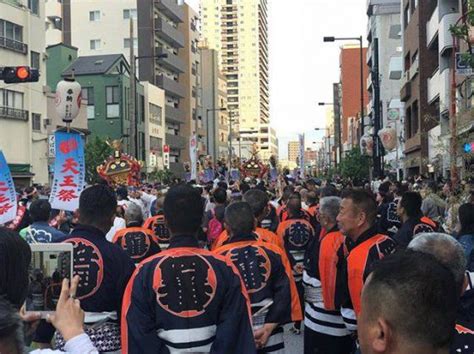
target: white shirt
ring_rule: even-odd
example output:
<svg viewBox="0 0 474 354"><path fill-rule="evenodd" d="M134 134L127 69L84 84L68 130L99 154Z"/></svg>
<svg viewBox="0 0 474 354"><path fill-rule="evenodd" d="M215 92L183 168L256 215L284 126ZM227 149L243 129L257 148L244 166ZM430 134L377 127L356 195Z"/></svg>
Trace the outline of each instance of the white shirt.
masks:
<svg viewBox="0 0 474 354"><path fill-rule="evenodd" d="M110 242L112 242L114 235L115 237L116 232L122 229L126 228L126 223L124 219L119 217L115 217L113 226L112 227L106 235L106 239Z"/></svg>
<svg viewBox="0 0 474 354"><path fill-rule="evenodd" d="M81 354L97 354L99 353L93 344L88 336L84 333L71 339L65 343L64 352L59 350L43 349L34 350L29 354L50 354L58 353Z"/></svg>

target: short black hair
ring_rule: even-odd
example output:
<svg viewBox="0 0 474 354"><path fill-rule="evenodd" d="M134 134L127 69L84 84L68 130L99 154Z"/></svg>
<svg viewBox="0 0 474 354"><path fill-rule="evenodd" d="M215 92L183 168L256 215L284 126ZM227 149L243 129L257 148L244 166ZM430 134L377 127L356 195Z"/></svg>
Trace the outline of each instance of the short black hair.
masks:
<svg viewBox="0 0 474 354"><path fill-rule="evenodd" d="M287 203L287 208L290 213L290 214L294 215L300 212L301 211L302 203L301 197L300 193L297 192L293 192L289 197Z"/></svg>
<svg viewBox="0 0 474 354"><path fill-rule="evenodd" d="M95 225L99 225L106 224L116 212L117 200L113 189L106 185L101 185L97 184L85 189L80 195L79 208L80 222L84 224Z"/></svg>
<svg viewBox="0 0 474 354"><path fill-rule="evenodd" d="M2 347L5 348L6 352L11 353L17 352L18 353L22 353L24 348L24 342L23 325L17 309L13 307L11 303L5 297L0 297L0 342L2 343Z"/></svg>
<svg viewBox="0 0 474 354"><path fill-rule="evenodd" d="M39 199L32 202L29 210L31 218L33 222L47 221L50 219L51 213L51 205L48 200L43 199Z"/></svg>
<svg viewBox="0 0 474 354"><path fill-rule="evenodd" d="M228 186L226 182L222 181L218 182L217 185L218 187L223 189L226 190L228 189Z"/></svg>
<svg viewBox="0 0 474 354"><path fill-rule="evenodd" d="M311 205L312 204L314 204L318 202L318 193L314 191L309 191L307 195L307 203Z"/></svg>
<svg viewBox="0 0 474 354"><path fill-rule="evenodd" d="M403 339L416 344L429 345L435 348L448 348L451 341L455 324L459 295L452 272L437 261L434 256L421 252L405 250L386 257L376 265L367 282L363 291L364 303L368 308L366 309L368 318L375 319L382 315L394 328L395 332L399 334Z"/></svg>
<svg viewBox="0 0 474 354"><path fill-rule="evenodd" d="M269 202L269 198L267 194L261 190L257 189L252 189L247 192L243 195L243 200L249 204L252 210L255 217L262 215Z"/></svg>
<svg viewBox="0 0 474 354"><path fill-rule="evenodd" d="M400 203L401 207L403 207L408 217L417 217L421 215L422 215L421 207L422 205L422 199L421 195L417 192L407 192L402 195L402 197Z"/></svg>
<svg viewBox="0 0 474 354"><path fill-rule="evenodd" d="M27 296L29 280L28 271L31 260L31 250L27 242L17 233L6 228L0 228L0 296L4 297L18 309L23 305Z"/></svg>
<svg viewBox="0 0 474 354"><path fill-rule="evenodd" d="M226 225L231 229L232 236L238 236L242 235L249 234L254 230L255 223L254 214L251 207L249 203L245 202L236 202L231 204L226 208L225 213L225 221Z"/></svg>
<svg viewBox="0 0 474 354"><path fill-rule="evenodd" d="M320 198L328 197L333 196L338 196L338 191L336 187L332 185L328 185L320 189Z"/></svg>
<svg viewBox="0 0 474 354"><path fill-rule="evenodd" d="M198 190L187 185L181 184L170 188L165 197L163 210L168 228L172 234L196 234L201 226L204 212L204 203Z"/></svg>
<svg viewBox="0 0 474 354"><path fill-rule="evenodd" d="M215 202L221 204L225 204L227 200L227 192L225 189L221 188L217 188L212 194L213 197Z"/></svg>
<svg viewBox="0 0 474 354"><path fill-rule="evenodd" d="M343 198L352 200L356 208L365 213L369 224L374 224L376 219L377 213L377 205L375 200L372 194L365 190L361 189L351 189L346 191L345 192Z"/></svg>

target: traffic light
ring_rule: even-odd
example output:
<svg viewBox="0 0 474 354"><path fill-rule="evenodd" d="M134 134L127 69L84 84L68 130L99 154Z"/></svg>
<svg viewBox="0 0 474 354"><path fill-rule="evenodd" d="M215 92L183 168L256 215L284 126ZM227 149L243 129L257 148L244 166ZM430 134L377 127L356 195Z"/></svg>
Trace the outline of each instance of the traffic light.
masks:
<svg viewBox="0 0 474 354"><path fill-rule="evenodd" d="M34 69L27 66L18 66L16 67L4 67L2 70L0 67L0 78L6 83L15 83L36 82L39 80L39 73L38 69Z"/></svg>

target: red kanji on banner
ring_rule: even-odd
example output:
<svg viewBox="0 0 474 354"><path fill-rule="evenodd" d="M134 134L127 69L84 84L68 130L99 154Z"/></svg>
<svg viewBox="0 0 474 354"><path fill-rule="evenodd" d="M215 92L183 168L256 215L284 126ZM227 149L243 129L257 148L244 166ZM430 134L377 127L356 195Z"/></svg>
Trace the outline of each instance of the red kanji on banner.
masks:
<svg viewBox="0 0 474 354"><path fill-rule="evenodd" d="M77 187L77 186L76 182L75 184L73 178L75 177L71 175L67 175L69 176L64 176L63 183L59 184L60 187Z"/></svg>
<svg viewBox="0 0 474 354"><path fill-rule="evenodd" d="M77 199L78 197L75 193L75 191L73 190L67 190L63 189L59 191L58 195L58 199L62 201L68 202L74 199Z"/></svg>
<svg viewBox="0 0 474 354"><path fill-rule="evenodd" d="M63 166L63 170L60 172L63 173L70 171L75 175L79 173L79 171L75 168L79 165L78 164L73 158L67 158L62 166Z"/></svg>
<svg viewBox="0 0 474 354"><path fill-rule="evenodd" d="M4 192L8 191L8 187L3 187L6 185L5 182L0 182L0 192Z"/></svg>
<svg viewBox="0 0 474 354"><path fill-rule="evenodd" d="M0 216L7 213L12 207L13 209L13 205L10 204L10 203L6 203L8 204L0 205Z"/></svg>
<svg viewBox="0 0 474 354"><path fill-rule="evenodd" d="M4 196L5 195L0 193L0 203L8 202L9 200L9 198L7 198Z"/></svg>

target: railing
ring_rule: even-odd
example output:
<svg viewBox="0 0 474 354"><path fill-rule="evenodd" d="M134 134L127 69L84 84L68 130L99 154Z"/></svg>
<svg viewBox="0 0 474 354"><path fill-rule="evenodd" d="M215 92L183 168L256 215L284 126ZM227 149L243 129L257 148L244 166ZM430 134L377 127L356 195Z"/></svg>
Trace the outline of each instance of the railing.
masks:
<svg viewBox="0 0 474 354"><path fill-rule="evenodd" d="M29 113L29 112L25 110L8 107L1 106L0 109L0 118L6 119L19 120L24 121L28 121Z"/></svg>
<svg viewBox="0 0 474 354"><path fill-rule="evenodd" d="M23 54L27 54L28 52L28 48L27 44L8 38L4 37L0 37L0 47L12 50Z"/></svg>

